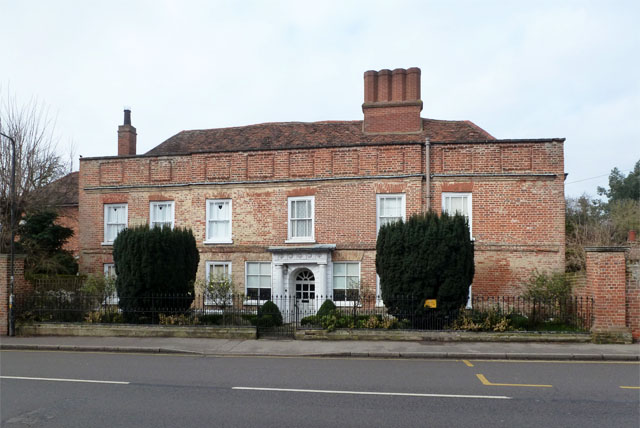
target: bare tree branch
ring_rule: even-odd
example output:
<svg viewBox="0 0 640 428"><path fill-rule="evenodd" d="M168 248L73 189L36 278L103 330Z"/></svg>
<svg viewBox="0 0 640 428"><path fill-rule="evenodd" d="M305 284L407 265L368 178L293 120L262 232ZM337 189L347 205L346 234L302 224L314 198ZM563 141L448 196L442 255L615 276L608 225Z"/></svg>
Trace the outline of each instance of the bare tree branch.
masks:
<svg viewBox="0 0 640 428"><path fill-rule="evenodd" d="M48 192L41 189L64 175L68 165L58 151L59 140L55 133L55 120L49 113L49 109L35 98L23 105L18 104L15 96L0 90L0 131L14 138L16 143L16 218L19 219L26 211L55 206L64 196L57 192ZM10 193L12 150L12 144L8 138L0 137L0 227L0 252L8 252L10 232Z"/></svg>

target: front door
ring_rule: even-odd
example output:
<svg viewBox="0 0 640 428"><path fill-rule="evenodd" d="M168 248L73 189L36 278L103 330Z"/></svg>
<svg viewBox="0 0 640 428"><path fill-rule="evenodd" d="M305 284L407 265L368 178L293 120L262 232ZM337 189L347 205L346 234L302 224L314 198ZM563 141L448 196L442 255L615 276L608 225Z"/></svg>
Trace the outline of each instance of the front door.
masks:
<svg viewBox="0 0 640 428"><path fill-rule="evenodd" d="M303 269L296 275L295 280L296 303L298 307L298 319L301 319L307 316L316 314L314 305L315 301L315 278L312 272L307 269Z"/></svg>

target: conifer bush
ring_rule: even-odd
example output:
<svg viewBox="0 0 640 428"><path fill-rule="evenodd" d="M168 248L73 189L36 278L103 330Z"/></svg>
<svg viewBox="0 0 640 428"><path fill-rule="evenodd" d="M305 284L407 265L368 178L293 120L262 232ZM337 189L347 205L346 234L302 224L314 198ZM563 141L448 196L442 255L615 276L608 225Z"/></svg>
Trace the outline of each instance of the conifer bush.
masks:
<svg viewBox="0 0 640 428"><path fill-rule="evenodd" d="M409 318L417 321L434 309L424 308L425 299L437 299L436 313L444 314L464 306L468 298L468 288L472 281L474 272L473 247L466 219L460 215L451 216L446 214L439 216L433 212L424 214L414 215L405 222L401 221L381 226L378 236L376 250L376 269L380 278L381 294L385 305L390 313L399 319Z"/></svg>
<svg viewBox="0 0 640 428"><path fill-rule="evenodd" d="M119 305L125 315L136 312L156 315L158 311L178 313L186 311L190 307L194 297L194 283L199 261L199 253L196 246L196 242L191 230L179 228L150 228L146 225L133 228L125 229L119 233L113 244L113 256L117 274L116 287L119 298Z"/></svg>
<svg viewBox="0 0 640 428"><path fill-rule="evenodd" d="M269 300L262 305L259 309L258 320L257 322L259 327L275 327L283 325L283 317L277 305L273 302Z"/></svg>

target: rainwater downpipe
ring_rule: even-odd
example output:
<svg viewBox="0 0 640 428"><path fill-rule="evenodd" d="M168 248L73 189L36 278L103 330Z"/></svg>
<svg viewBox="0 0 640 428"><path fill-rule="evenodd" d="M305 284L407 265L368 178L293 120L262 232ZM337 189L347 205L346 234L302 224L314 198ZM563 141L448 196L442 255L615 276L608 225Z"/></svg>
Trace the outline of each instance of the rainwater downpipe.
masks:
<svg viewBox="0 0 640 428"><path fill-rule="evenodd" d="M431 185L430 170L430 141L428 137L425 140L425 176L426 180L425 184L426 190L426 212L429 212L431 210L431 206L430 189Z"/></svg>

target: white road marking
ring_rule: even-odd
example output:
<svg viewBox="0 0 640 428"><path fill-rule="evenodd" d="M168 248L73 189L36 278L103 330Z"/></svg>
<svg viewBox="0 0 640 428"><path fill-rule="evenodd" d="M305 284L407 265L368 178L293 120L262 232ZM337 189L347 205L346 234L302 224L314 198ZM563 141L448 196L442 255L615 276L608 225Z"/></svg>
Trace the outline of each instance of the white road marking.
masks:
<svg viewBox="0 0 640 428"><path fill-rule="evenodd" d="M340 394L363 395L399 396L420 397L453 398L467 398L490 399L510 399L513 397L503 396L481 395L438 394L412 393L388 392L355 391L323 390L297 389L281 388L244 387L232 387L233 390L249 390L260 391L283 392L317 393L326 394Z"/></svg>
<svg viewBox="0 0 640 428"><path fill-rule="evenodd" d="M67 382L87 383L110 384L129 385L131 382L115 381L92 380L78 379L50 378L30 377L14 376L0 376L0 379L30 380L39 381Z"/></svg>

